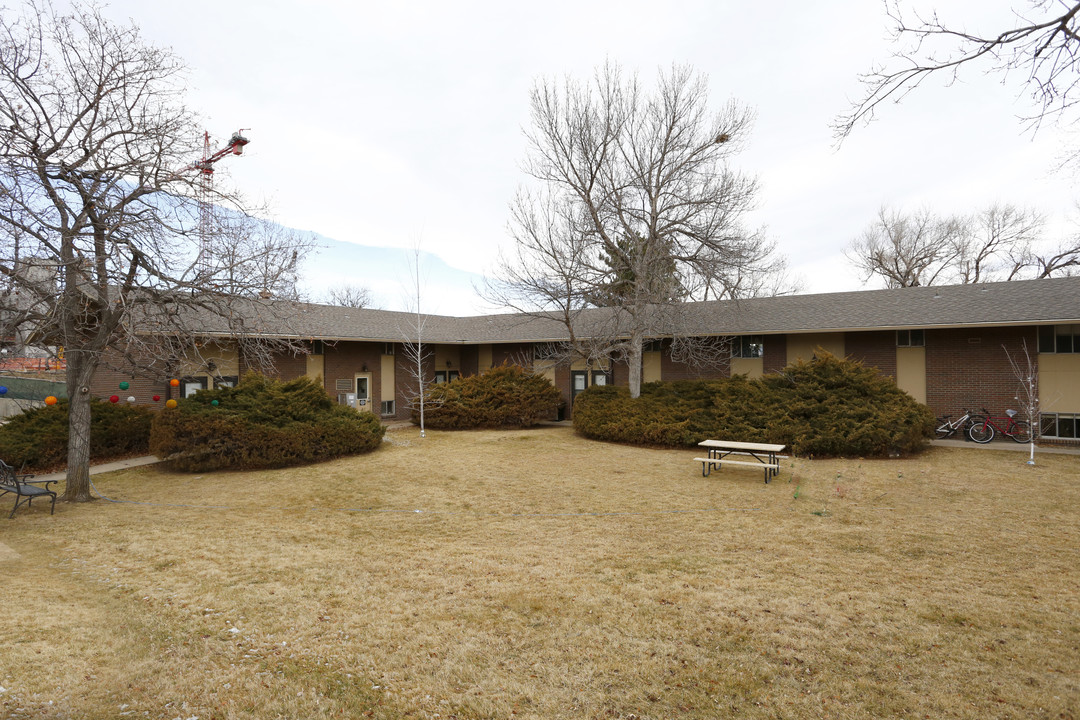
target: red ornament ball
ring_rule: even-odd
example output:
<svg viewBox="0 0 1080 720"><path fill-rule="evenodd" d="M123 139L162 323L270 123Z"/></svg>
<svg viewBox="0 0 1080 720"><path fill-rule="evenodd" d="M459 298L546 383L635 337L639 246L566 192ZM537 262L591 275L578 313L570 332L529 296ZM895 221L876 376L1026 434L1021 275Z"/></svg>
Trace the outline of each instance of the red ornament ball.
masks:
<svg viewBox="0 0 1080 720"><path fill-rule="evenodd" d="M156 402L160 401L160 395L154 395L152 398L154 402Z"/></svg>
<svg viewBox="0 0 1080 720"><path fill-rule="evenodd" d="M118 402L120 398L116 395L112 395L111 397L110 395L109 401L112 403L116 403Z"/></svg>

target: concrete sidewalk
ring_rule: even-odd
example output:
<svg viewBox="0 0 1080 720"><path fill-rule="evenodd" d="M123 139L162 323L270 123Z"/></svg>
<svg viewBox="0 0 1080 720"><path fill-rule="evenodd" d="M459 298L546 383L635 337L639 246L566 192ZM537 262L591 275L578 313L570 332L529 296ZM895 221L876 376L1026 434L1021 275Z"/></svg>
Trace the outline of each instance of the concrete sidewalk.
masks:
<svg viewBox="0 0 1080 720"><path fill-rule="evenodd" d="M90 466L90 474L95 475L135 467L158 463L160 459L155 456L143 456L98 464ZM35 480L51 480L62 481L66 480L66 470L48 474L35 476Z"/></svg>
<svg viewBox="0 0 1080 720"><path fill-rule="evenodd" d="M984 450L1005 450L1029 453L1031 446L1027 443L1021 444L1011 441L996 440L986 444L979 444L971 441L950 439L935 439L930 441L930 446L941 447L966 448ZM1057 454L1080 455L1080 447L1072 446L1042 445L1036 444L1035 454Z"/></svg>

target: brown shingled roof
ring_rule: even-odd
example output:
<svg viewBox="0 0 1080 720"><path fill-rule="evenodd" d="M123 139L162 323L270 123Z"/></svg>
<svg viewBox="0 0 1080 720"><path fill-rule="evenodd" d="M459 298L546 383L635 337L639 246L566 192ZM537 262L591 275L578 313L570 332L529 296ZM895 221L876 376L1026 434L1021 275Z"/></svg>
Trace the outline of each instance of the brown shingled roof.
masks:
<svg viewBox="0 0 1080 720"><path fill-rule="evenodd" d="M1059 278L966 285L920 287L691 303L685 307L686 333L703 335L767 334L941 327L1080 323L1080 277ZM273 304L273 311L261 306L251 320L257 333L330 340L401 342L414 333L415 313L279 302ZM423 340L433 343L495 343L553 341L567 339L566 329L555 315L540 317L516 314L497 314L471 317L427 316ZM580 316L583 327L608 309L591 309Z"/></svg>

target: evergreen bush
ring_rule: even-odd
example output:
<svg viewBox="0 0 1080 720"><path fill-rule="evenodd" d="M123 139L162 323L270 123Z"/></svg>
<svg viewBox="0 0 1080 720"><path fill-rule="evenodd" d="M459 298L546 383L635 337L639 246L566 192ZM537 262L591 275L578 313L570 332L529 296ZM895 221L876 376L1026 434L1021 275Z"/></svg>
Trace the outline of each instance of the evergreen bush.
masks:
<svg viewBox="0 0 1080 720"><path fill-rule="evenodd" d="M526 371L515 365L502 365L483 374L458 378L451 382L429 386L425 393L425 426L437 429L511 428L530 427L553 415L560 400L560 394L547 378ZM413 409L414 420L418 420L418 408Z"/></svg>
<svg viewBox="0 0 1080 720"><path fill-rule="evenodd" d="M577 396L573 410L574 427L584 436L599 440L666 446L691 446L705 439L782 443L801 456L856 456L873 457L920 452L932 434L934 418L929 409L895 386L893 381L856 361L841 359L822 351L813 360L794 363L783 371L752 380L740 375L721 380L667 382L643 384L640 398L633 400L625 387L593 387Z"/></svg>
<svg viewBox="0 0 1080 720"><path fill-rule="evenodd" d="M306 377L286 382L277 381L253 373L248 375L235 387L201 391L191 398L181 400L176 408L162 411L154 421L150 436L150 450L172 469L195 472L223 469L251 469L285 467L322 461L345 455L371 451L380 445L385 429L376 416L334 403L321 386Z"/></svg>
<svg viewBox="0 0 1080 720"><path fill-rule="evenodd" d="M24 467L29 471L38 471L64 465L67 461L69 401L62 398L56 405L32 408L12 418L0 427L0 457L17 469ZM147 407L111 403L92 398L90 450L92 460L148 453L150 430L154 412Z"/></svg>

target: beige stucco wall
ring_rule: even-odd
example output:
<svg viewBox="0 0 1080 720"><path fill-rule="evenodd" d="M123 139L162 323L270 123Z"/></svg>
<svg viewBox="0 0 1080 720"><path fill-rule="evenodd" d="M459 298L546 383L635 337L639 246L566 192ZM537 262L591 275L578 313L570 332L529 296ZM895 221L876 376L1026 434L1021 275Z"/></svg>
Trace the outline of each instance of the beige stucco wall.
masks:
<svg viewBox="0 0 1080 720"><path fill-rule="evenodd" d="M905 391L920 403L926 403L927 393L925 347L897 347L897 371L896 384L900 389Z"/></svg>
<svg viewBox="0 0 1080 720"><path fill-rule="evenodd" d="M730 371L731 375L745 375L749 378L760 378L763 374L763 358L743 358L731 357Z"/></svg>
<svg viewBox="0 0 1080 720"><path fill-rule="evenodd" d="M460 359L460 347L455 345L435 345L435 370L456 370L460 371L461 366Z"/></svg>
<svg viewBox="0 0 1080 720"><path fill-rule="evenodd" d="M845 356L844 333L811 333L809 334L787 334L787 364L792 363L800 359L805 360L810 360L818 347L820 347L836 356L841 358Z"/></svg>
<svg viewBox="0 0 1080 720"><path fill-rule="evenodd" d="M382 355L381 359L380 374L380 398L382 402L390 401L395 399L395 356L391 355Z"/></svg>
<svg viewBox="0 0 1080 720"><path fill-rule="evenodd" d="M306 356L306 376L312 380L316 380L325 376L325 356L310 354Z"/></svg>
<svg viewBox="0 0 1080 720"><path fill-rule="evenodd" d="M481 375L492 367L493 357L492 345L489 344L479 345L478 352L478 371Z"/></svg>
<svg viewBox="0 0 1080 720"><path fill-rule="evenodd" d="M658 351L650 351L642 353L642 383L661 381L662 377L662 353Z"/></svg>
<svg viewBox="0 0 1080 720"><path fill-rule="evenodd" d="M1040 409L1045 412L1066 412L1071 413L1080 412L1080 354L1042 354L1038 354Z"/></svg>
<svg viewBox="0 0 1080 720"><path fill-rule="evenodd" d="M204 377L211 378L215 376L239 376L239 353L235 345L231 344L207 343L198 348L202 358L202 363L192 360L182 363L178 373L178 377ZM215 370L211 373L208 366L211 361L215 364ZM212 382L207 384L212 388Z"/></svg>

